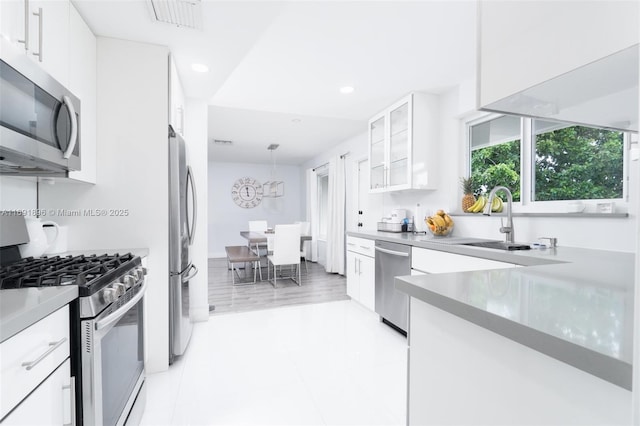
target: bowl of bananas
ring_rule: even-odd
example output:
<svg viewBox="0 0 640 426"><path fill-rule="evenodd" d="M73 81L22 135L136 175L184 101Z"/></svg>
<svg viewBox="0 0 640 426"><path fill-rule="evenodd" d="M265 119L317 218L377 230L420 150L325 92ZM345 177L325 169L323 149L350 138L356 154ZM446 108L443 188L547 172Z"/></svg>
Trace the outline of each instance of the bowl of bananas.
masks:
<svg viewBox="0 0 640 426"><path fill-rule="evenodd" d="M435 215L430 216L425 218L425 222L429 231L435 236L447 236L452 232L454 227L454 223L451 217L442 210L438 210Z"/></svg>

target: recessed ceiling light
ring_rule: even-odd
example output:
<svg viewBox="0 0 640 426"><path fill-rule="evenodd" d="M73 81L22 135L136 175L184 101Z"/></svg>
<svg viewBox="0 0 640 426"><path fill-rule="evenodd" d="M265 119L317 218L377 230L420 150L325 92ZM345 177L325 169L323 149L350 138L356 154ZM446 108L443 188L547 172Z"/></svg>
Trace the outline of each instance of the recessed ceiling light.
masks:
<svg viewBox="0 0 640 426"><path fill-rule="evenodd" d="M209 71L209 67L203 64L195 63L191 65L192 70L197 72L204 73L208 72Z"/></svg>
<svg viewBox="0 0 640 426"><path fill-rule="evenodd" d="M301 122L302 120L298 118L295 118L291 120L293 124L294 123L296 124Z"/></svg>
<svg viewBox="0 0 640 426"><path fill-rule="evenodd" d="M345 94L350 94L350 93L354 92L354 88L350 86L346 86L341 88L340 89L340 93Z"/></svg>

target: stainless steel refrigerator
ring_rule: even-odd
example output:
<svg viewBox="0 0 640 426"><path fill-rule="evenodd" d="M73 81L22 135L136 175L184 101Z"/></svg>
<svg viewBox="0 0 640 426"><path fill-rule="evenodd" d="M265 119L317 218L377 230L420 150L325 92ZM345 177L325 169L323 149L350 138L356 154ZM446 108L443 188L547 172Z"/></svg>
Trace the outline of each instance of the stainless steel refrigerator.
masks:
<svg viewBox="0 0 640 426"><path fill-rule="evenodd" d="M175 357L184 354L192 333L193 326L189 317L189 282L198 272L198 268L192 264L189 250L194 240L197 217L197 198L192 169L187 164L185 144L184 140L169 125L169 364L173 363Z"/></svg>

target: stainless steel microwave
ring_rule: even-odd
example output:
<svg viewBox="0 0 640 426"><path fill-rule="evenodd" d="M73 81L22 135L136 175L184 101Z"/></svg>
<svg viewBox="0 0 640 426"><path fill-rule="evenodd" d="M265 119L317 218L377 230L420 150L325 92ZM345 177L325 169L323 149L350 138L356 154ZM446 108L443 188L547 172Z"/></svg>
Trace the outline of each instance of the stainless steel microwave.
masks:
<svg viewBox="0 0 640 426"><path fill-rule="evenodd" d="M80 152L81 101L18 48L3 44L0 54L0 174L7 175L52 176L66 176L69 171L80 170L81 163Z"/></svg>

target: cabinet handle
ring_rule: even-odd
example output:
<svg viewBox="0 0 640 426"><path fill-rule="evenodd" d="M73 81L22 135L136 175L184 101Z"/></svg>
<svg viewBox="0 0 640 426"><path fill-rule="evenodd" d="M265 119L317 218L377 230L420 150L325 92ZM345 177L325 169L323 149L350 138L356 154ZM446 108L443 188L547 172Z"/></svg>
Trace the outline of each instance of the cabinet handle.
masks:
<svg viewBox="0 0 640 426"><path fill-rule="evenodd" d="M28 362L22 362L21 366L25 367L28 371L35 367L39 363L45 358L53 352L68 340L65 336L64 338L57 342L53 342L49 343L50 348L36 359L32 361Z"/></svg>
<svg viewBox="0 0 640 426"><path fill-rule="evenodd" d="M24 14L24 39L22 40L18 40L19 43L24 43L25 47L25 51L29 49L29 0L24 0L25 9Z"/></svg>
<svg viewBox="0 0 640 426"><path fill-rule="evenodd" d="M356 259L358 260L358 275L361 275L361 260L360 258Z"/></svg>
<svg viewBox="0 0 640 426"><path fill-rule="evenodd" d="M33 12L33 15L38 17L38 26L39 30L38 39L38 52L34 52L32 53L33 55L38 57L40 63L41 61L42 63L43 50L42 52L43 36L43 12L42 8L38 8L38 12Z"/></svg>
<svg viewBox="0 0 640 426"><path fill-rule="evenodd" d="M70 384L67 386L63 386L62 390L69 390L69 397L70 419L70 423L63 423L63 426L76 426L75 401L76 388L75 385L75 377L71 375L70 380Z"/></svg>

